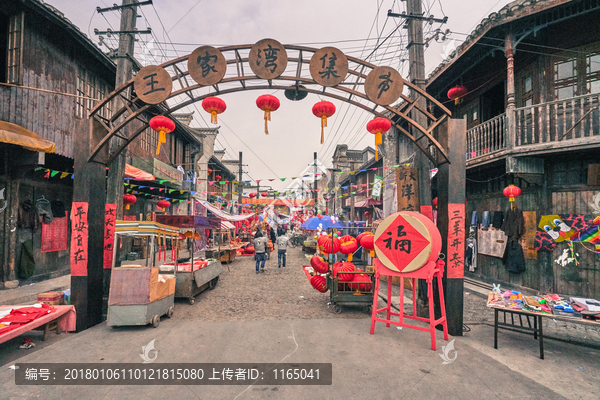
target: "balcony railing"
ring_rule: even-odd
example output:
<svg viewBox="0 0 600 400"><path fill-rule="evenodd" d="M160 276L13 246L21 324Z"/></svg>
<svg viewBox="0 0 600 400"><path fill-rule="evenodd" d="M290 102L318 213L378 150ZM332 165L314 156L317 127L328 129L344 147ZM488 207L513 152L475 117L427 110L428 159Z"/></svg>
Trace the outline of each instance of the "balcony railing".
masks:
<svg viewBox="0 0 600 400"><path fill-rule="evenodd" d="M600 94L593 94L540 104L516 109L516 139L515 146L524 146L534 144L557 142L596 136L600 136L600 115L599 106Z"/></svg>
<svg viewBox="0 0 600 400"><path fill-rule="evenodd" d="M507 135L506 128L506 114L501 114L467 131L467 160L478 158L492 154L506 148L506 139Z"/></svg>

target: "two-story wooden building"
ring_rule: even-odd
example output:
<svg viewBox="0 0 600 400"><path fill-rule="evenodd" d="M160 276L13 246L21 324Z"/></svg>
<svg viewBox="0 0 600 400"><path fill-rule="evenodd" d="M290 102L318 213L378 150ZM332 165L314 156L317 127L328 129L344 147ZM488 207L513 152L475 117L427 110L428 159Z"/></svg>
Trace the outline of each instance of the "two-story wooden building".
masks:
<svg viewBox="0 0 600 400"><path fill-rule="evenodd" d="M480 223L484 211L507 211L509 200L503 196L503 189L512 183L523 191L514 204L523 211L535 212L535 226L531 225L525 235L537 237L537 249L540 241L539 222L543 215L559 215L563 217L582 215L587 222L600 212L592 207L594 195L600 191L600 31L600 0L516 0L484 19L447 60L433 71L427 81L427 91L452 110L455 118L467 118L467 221L471 221L472 211L478 212ZM543 291L600 298L600 261L592 243L573 243L577 261L563 260L566 243L557 243L555 251L525 251L525 271L519 274L506 271L501 258L479 254L477 269L470 275L490 282L514 284ZM462 94L456 101L448 100L448 91L454 87Z"/></svg>

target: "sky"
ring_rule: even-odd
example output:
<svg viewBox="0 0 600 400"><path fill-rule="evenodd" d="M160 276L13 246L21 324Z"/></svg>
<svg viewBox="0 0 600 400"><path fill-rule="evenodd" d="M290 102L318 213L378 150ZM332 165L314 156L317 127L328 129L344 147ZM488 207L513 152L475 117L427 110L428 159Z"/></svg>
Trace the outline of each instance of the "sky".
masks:
<svg viewBox="0 0 600 400"><path fill-rule="evenodd" d="M220 46L255 43L264 38L273 38L284 44L300 44L317 48L333 46L352 56L380 65L396 68L404 78L408 80L407 31L399 26L403 19L387 17L387 9L399 13L405 11L406 2L398 0L281 0L275 1L233 0L154 0L154 5L142 6L136 27L140 30L151 27L152 35L138 35L135 56L145 64L159 64L190 53L201 45ZM294 102L287 100L282 91L249 90L220 96L227 104L227 110L219 116L220 133L215 149L226 149L225 159L237 159L239 152L243 152L245 179L262 180L298 176L312 161L314 151L323 164L331 166L335 144L348 144L349 148L361 150L368 146L374 147L374 137L364 127L372 117L369 113L343 102L328 98L336 107L336 114L330 118L325 133L325 143L320 145L320 120L311 113L312 106L321 99L311 93L305 100ZM449 17L446 24L424 25L425 38L432 37L436 29L452 31L445 40L431 40L425 51L426 76L443 60L442 54L459 45L482 19L510 2L505 0L422 0L424 13L438 18ZM45 0L59 10L96 43L98 39L93 30L119 29L120 12L116 11L98 14L95 7L109 7L121 0ZM264 132L263 114L254 101L262 94L272 94L279 98L282 106L272 114L268 136ZM199 102L185 110L194 113L193 127L213 127ZM284 189L291 180L270 182L274 189ZM118 39L114 37L103 39L111 48L116 48ZM108 50L105 44L101 49Z"/></svg>

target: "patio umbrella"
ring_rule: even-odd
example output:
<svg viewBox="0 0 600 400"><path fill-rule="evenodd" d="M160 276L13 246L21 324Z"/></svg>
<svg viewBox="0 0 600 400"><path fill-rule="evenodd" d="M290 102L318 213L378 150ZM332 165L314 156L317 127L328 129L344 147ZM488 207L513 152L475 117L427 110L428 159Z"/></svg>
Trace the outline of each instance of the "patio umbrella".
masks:
<svg viewBox="0 0 600 400"><path fill-rule="evenodd" d="M309 219L301 225L300 229L315 230L319 227L319 224L322 224L322 227L324 230L331 227L345 227L345 225L338 221L334 224L331 220L331 216L324 215L321 219L314 217Z"/></svg>

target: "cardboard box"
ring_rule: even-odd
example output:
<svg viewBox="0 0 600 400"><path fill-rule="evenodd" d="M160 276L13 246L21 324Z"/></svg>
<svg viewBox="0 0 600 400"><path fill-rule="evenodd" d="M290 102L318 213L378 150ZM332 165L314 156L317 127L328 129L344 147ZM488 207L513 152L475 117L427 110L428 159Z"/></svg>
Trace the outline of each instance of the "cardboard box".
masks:
<svg viewBox="0 0 600 400"><path fill-rule="evenodd" d="M162 282L158 280L151 286L150 297L150 303L164 298L175 293L175 286L176 280L174 275L160 275L166 282Z"/></svg>
<svg viewBox="0 0 600 400"><path fill-rule="evenodd" d="M49 305L63 305L64 303L64 292L56 291L49 291L51 292L47 292L38 294L38 301L39 303L43 303Z"/></svg>

